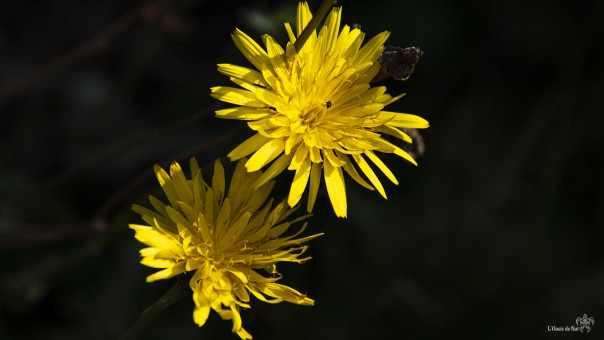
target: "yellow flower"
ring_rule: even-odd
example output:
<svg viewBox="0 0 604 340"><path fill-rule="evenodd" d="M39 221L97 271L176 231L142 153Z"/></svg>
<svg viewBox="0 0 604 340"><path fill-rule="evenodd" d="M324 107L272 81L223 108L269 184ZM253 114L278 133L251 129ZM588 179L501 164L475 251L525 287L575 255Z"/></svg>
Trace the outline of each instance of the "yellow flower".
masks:
<svg viewBox="0 0 604 340"><path fill-rule="evenodd" d="M212 96L220 100L241 106L215 111L220 118L248 120L249 127L257 133L230 152L228 156L233 161L254 153L245 164L249 172L257 171L275 160L254 185L259 187L286 169L295 171L288 199L289 206L296 206L310 181L307 209L311 211L315 201L323 168L326 186L336 216L347 217L347 205L343 170L361 185L371 190L375 188L386 199L385 191L367 159L377 166L393 183L398 184L395 177L374 151L393 153L416 164L409 154L383 138L384 133L411 143L412 139L398 128L428 128L428 122L418 116L381 110L404 95L393 97L385 93L386 86L371 87L370 83L380 69L378 58L382 51L389 32L382 32L361 47L365 33L345 25L340 31L341 8L333 8L319 34L313 32L300 51L296 51L293 44L312 18L307 3L301 2L297 12L297 37L288 23L284 24L290 39L285 50L268 35L262 36L266 51L238 28L232 35L235 44L257 70L229 64L218 64L218 70L241 88L217 86L211 89ZM365 174L371 184L367 183L358 173L354 164Z"/></svg>
<svg viewBox="0 0 604 340"><path fill-rule="evenodd" d="M276 263L281 261L302 263L310 257L301 258L307 247L303 243L322 234L296 238L306 228L306 223L293 235L282 237L291 225L309 216L305 216L289 221L285 221L295 209L290 209L285 202L272 206L272 200L264 204L273 186L274 181L254 191L252 184L261 176L263 172L247 173L244 166L245 158L237 164L229 188L226 192L224 169L220 161L216 161L211 186L205 183L196 161L191 159L192 180L187 179L178 163L171 164L169 176L161 167L156 165L154 171L170 204L165 204L153 196L148 197L156 212L138 205L133 205L133 210L141 215L147 225L129 225L135 232L136 239L148 246L140 251L143 265L163 269L147 277L147 282L169 278L185 272L195 271L190 281L195 307L193 314L194 321L201 327L207 320L211 307L224 319L233 319L233 330L243 339L251 339L251 335L242 327L239 307L250 308L248 291L262 301L273 303L285 301L303 305L313 305L314 301L290 287L276 283L281 278L276 270ZM259 273L260 268L270 273L268 277Z"/></svg>

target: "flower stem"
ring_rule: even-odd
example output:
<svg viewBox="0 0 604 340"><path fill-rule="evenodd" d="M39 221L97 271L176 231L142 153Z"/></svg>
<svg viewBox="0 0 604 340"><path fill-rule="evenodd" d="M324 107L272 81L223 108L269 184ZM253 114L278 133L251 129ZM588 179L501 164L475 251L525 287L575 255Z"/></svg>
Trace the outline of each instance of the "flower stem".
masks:
<svg viewBox="0 0 604 340"><path fill-rule="evenodd" d="M191 292L187 284L187 280L179 276L175 285L158 300L150 306L145 309L139 319L128 330L122 337L121 340L131 340L138 339L142 332L153 319L169 306L179 301L190 294Z"/></svg>
<svg viewBox="0 0 604 340"><path fill-rule="evenodd" d="M324 0L320 6L316 14L312 18L295 42L294 45L296 52L299 52L313 31L317 28L319 24L326 16L331 8L337 4L337 0Z"/></svg>

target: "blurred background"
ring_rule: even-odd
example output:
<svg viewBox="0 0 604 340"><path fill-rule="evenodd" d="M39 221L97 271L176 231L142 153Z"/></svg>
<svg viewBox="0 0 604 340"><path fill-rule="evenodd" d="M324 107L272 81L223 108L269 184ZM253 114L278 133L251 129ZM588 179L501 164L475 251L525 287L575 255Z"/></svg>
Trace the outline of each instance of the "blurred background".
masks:
<svg viewBox="0 0 604 340"><path fill-rule="evenodd" d="M420 47L425 53L408 82L383 81L391 94L408 93L389 108L393 111L415 113L429 120L432 127L422 132L427 149L417 168L398 158L385 159L400 181L398 186L385 183L388 200L353 183L348 184L349 219L337 219L323 191L307 232L326 232L310 244L312 260L303 265L282 264L283 282L315 298L315 308L286 304L270 305L256 301L242 315L245 328L257 339L527 339L604 338L604 159L602 95L604 91L604 1L343 1L343 24L359 23L369 37L387 29L392 32L388 45ZM215 70L218 62L248 65L228 35L238 26L258 41L264 32L285 43L284 20L294 24L297 1L116 1L31 1L3 1L0 8L0 339L118 339L174 282L145 283L145 277L155 270L138 264L140 245L126 225L141 221L129 208L132 203L147 205L147 194L161 194L150 167L195 156L206 165L246 137L239 123L212 117L217 101L209 97L209 87L230 83ZM206 325L199 329L192 321L193 302L189 296L164 311L146 330L141 339L238 339L230 332L231 324L212 312ZM548 326L570 326L585 313L596 320L589 334L547 331ZM277 195L287 194L287 176L278 179ZM310 1L311 9L316 10L320 1Z"/></svg>

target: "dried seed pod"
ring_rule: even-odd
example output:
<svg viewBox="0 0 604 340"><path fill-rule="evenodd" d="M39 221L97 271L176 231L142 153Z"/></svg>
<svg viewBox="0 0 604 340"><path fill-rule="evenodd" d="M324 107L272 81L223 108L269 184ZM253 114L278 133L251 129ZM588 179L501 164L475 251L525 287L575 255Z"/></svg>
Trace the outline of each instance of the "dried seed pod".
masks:
<svg viewBox="0 0 604 340"><path fill-rule="evenodd" d="M414 73L415 67L420 57L425 53L416 47L411 47L403 48L392 46L386 46L384 50L381 54L378 60L380 62L381 70L372 81L377 81L382 80L391 76L396 80L405 81Z"/></svg>

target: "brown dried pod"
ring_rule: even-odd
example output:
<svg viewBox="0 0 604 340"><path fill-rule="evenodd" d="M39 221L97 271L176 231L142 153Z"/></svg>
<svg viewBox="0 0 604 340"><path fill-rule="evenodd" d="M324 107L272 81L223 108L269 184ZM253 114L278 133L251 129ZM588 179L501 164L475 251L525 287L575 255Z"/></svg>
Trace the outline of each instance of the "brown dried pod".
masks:
<svg viewBox="0 0 604 340"><path fill-rule="evenodd" d="M389 77L390 76L397 80L404 81L408 79L414 73L415 67L420 57L425 53L416 47L411 47L403 48L392 46L386 46L384 50L379 57L378 61L380 62L381 70L372 81L379 81Z"/></svg>

